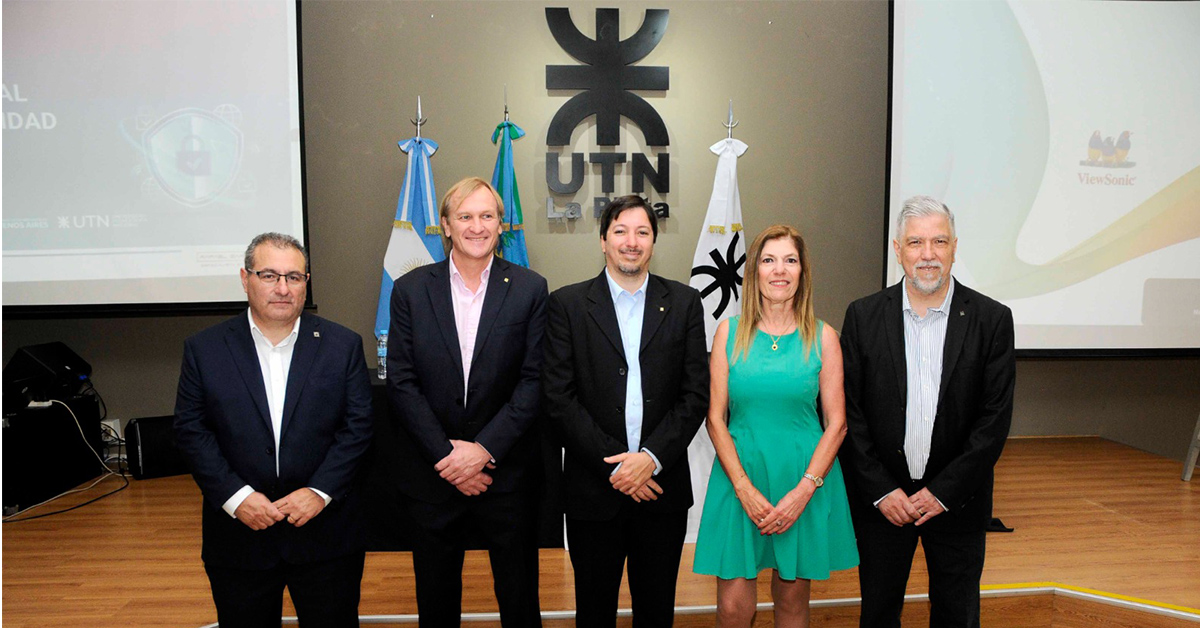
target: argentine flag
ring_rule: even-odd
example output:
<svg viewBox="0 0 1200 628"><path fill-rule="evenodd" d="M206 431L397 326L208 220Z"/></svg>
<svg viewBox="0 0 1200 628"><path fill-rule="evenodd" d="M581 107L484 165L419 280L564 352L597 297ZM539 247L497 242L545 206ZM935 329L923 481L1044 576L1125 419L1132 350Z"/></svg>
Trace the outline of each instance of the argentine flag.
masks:
<svg viewBox="0 0 1200 628"><path fill-rule="evenodd" d="M404 274L421 266L445 259L435 190L429 159L439 147L435 142L425 138L415 137L398 143L400 150L409 155L406 174L402 185L388 246L385 255L375 328L377 339L388 333L390 322L390 299L394 281Z"/></svg>

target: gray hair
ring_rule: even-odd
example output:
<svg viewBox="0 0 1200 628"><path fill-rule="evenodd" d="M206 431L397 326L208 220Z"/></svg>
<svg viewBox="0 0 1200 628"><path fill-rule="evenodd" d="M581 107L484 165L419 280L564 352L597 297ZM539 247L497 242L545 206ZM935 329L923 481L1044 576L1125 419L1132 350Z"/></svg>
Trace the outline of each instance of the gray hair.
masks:
<svg viewBox="0 0 1200 628"><path fill-rule="evenodd" d="M247 270L254 270L254 253L259 245L268 244L280 249L291 248L300 251L304 258L305 272L308 272L309 261L307 249L293 236L276 232L267 232L255 236L247 248L244 255L244 265Z"/></svg>
<svg viewBox="0 0 1200 628"><path fill-rule="evenodd" d="M947 218L949 225L951 238L956 237L955 221L953 213L944 203L930 196L918 195L905 200L896 222L896 236L898 240L903 238L906 223L909 218L917 217L940 216Z"/></svg>

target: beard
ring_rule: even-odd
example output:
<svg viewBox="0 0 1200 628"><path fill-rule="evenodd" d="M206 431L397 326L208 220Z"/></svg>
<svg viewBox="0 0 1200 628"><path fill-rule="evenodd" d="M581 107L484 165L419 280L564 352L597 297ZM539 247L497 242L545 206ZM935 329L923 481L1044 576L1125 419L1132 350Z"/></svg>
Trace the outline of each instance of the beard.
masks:
<svg viewBox="0 0 1200 628"><path fill-rule="evenodd" d="M624 275L633 277L639 275L643 269L641 265L627 262L622 260L618 260L617 265L617 269ZM618 252L623 253L636 253L640 254L642 252L640 249L636 250L630 249L622 249Z"/></svg>
<svg viewBox="0 0 1200 628"><path fill-rule="evenodd" d="M923 264L915 267L908 277L915 288L921 293L927 295L932 295L942 288L946 284L947 275L941 274L934 280L928 281L921 278L918 271L924 269L933 269L942 270L943 266L940 262L932 262Z"/></svg>

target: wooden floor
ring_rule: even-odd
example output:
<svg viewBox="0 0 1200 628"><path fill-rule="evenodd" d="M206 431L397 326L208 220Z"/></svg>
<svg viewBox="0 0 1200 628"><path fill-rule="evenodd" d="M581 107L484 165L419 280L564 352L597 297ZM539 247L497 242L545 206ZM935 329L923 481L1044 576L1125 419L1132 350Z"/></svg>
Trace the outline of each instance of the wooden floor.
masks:
<svg viewBox="0 0 1200 628"><path fill-rule="evenodd" d="M1096 438L1011 439L997 470L995 514L1016 532L990 535L983 583L987 585L1054 582L1194 609L1200 608L1200 480L1180 482L1180 463ZM10 628L53 626L203 626L216 620L200 557L200 493L188 476L131 482L129 489L79 510L38 520L3 525L3 624ZM373 553L368 555L360 612L365 616L416 613L410 554ZM573 609L572 570L562 550L541 551L541 598L543 611ZM465 569L464 611L495 611L487 556L472 551ZM691 547L686 548L677 604L684 607L714 604L715 580L690 573ZM856 573L852 570L813 585L813 599L855 598L859 596ZM908 591L922 594L928 587L919 553ZM59 507L85 499L72 497L54 505ZM760 600L770 600L765 587L760 585ZM622 607L628 608L628 596L622 592Z"/></svg>

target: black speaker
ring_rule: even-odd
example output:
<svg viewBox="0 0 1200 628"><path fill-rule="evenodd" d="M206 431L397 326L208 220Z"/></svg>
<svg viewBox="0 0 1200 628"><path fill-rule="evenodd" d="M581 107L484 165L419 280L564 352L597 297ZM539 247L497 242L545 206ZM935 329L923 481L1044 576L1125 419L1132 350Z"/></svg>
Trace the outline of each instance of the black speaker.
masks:
<svg viewBox="0 0 1200 628"><path fill-rule="evenodd" d="M3 505L6 515L29 507L99 476L107 470L98 457L102 451L98 402L93 395L78 395L61 399L64 405L54 403L44 407L27 407L4 415L3 422Z"/></svg>
<svg viewBox="0 0 1200 628"><path fill-rule="evenodd" d="M162 416L134 419L130 420L124 431L127 458L132 475L138 480L185 474L189 472L186 462L175 444L173 428L173 416Z"/></svg>
<svg viewBox="0 0 1200 628"><path fill-rule="evenodd" d="M3 410L6 415L27 406L30 401L64 400L79 393L89 381L92 367L60 341L43 344L26 346L18 349L3 370Z"/></svg>

